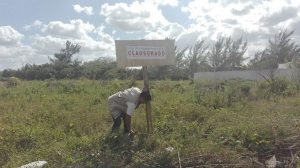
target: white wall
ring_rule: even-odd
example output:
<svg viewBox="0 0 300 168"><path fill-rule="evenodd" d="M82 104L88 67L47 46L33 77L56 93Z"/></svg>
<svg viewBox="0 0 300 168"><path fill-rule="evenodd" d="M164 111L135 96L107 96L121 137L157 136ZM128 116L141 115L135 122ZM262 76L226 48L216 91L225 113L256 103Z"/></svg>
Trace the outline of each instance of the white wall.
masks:
<svg viewBox="0 0 300 168"><path fill-rule="evenodd" d="M261 76L264 76L268 77L272 71L273 70L262 70L256 71L250 70L248 71L229 71L209 72L201 72L195 73L194 78L195 79L199 79L218 80L239 79L248 80L261 80L265 79ZM274 72L276 77L281 77L291 80L296 76L300 74L300 71L296 69L275 69Z"/></svg>

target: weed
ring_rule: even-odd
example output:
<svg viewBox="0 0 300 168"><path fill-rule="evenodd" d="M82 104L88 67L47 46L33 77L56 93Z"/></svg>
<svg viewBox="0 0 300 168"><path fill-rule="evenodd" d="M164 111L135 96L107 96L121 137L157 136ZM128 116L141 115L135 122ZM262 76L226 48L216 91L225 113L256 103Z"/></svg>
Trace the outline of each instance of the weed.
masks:
<svg viewBox="0 0 300 168"><path fill-rule="evenodd" d="M257 82L233 80L229 81L197 81L191 85L188 81L152 81L150 85L153 98L152 105L154 133L147 136L144 108L143 104L132 117L132 125L137 135L132 139L121 133L111 135L110 130L112 122L106 103L107 97L116 92L131 86L136 86L142 88L142 81L92 81L84 79L79 80L41 81L21 81L14 87L0 87L0 167L16 167L37 160L46 160L51 167L178 167L178 151L182 157L182 166L196 166L201 164L226 163L237 164L245 160L239 160L241 155L249 154L263 158L267 150L274 149L277 140L299 134L300 98L294 86L289 82L280 80L274 83L273 89L267 82ZM173 147L175 152L166 152L167 147ZM194 151L199 154L192 157Z"/></svg>

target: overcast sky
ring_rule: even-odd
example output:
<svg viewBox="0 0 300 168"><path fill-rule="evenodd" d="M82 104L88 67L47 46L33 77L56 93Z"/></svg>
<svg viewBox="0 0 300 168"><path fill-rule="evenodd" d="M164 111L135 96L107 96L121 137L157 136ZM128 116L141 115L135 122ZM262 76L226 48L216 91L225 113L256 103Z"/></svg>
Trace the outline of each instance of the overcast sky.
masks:
<svg viewBox="0 0 300 168"><path fill-rule="evenodd" d="M263 49L267 42L268 38L273 36L277 32L282 29L295 30L294 39L299 42L300 36L300 0L142 0L138 1L124 0L6 0L0 0L0 70L8 68L19 68L27 63L36 64L46 63L48 60L48 56L52 56L54 52L59 51L67 40L78 43L83 47L78 57L84 61L88 61L96 59L100 57L115 57L114 44L114 40L121 39L154 39L175 38L177 47L181 48L194 44L198 40L205 39L209 44L221 36L231 36L235 38L242 36L248 40L249 55L254 52Z"/></svg>

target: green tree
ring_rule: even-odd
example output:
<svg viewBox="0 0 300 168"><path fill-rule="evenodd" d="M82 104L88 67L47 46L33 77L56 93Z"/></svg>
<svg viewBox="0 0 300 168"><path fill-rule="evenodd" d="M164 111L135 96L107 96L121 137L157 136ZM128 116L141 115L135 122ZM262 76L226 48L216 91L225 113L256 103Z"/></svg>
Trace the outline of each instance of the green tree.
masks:
<svg viewBox="0 0 300 168"><path fill-rule="evenodd" d="M229 49L227 48L230 46L226 45L225 44L225 38L219 38L215 44L213 45L211 50L209 54L208 60L211 67L213 71L220 71L224 66L225 68L226 58L227 60L226 56L227 56L226 54Z"/></svg>
<svg viewBox="0 0 300 168"><path fill-rule="evenodd" d="M80 52L80 50L81 46L78 44L73 44L69 41L67 41L65 47L66 48L62 48L59 53L55 53L54 56L54 58L49 58L50 61L53 66L54 70L54 77L58 79L67 78L79 78L81 75L82 70L81 67L81 61L77 60L79 59L72 60L74 54L76 54Z"/></svg>
<svg viewBox="0 0 300 168"><path fill-rule="evenodd" d="M208 46L206 45L204 40L197 42L193 47L189 48L189 50L186 58L187 60L187 64L189 68L189 74L192 80L194 77L194 73L202 69L202 70L205 69L206 65L208 65L207 62L208 50Z"/></svg>
<svg viewBox="0 0 300 168"><path fill-rule="evenodd" d="M245 53L247 50L247 41L245 41L241 38L234 40L230 37L220 37L215 43L212 47L208 57L208 62L211 67L212 71L217 71L236 70L241 69L242 65L246 58L244 57Z"/></svg>
<svg viewBox="0 0 300 168"><path fill-rule="evenodd" d="M231 44L229 48L228 55L228 59L229 69L232 70L237 70L241 69L243 62L248 58L244 57L244 56L247 50L247 41L243 41L243 39L241 38L238 39L234 41L233 39L231 42Z"/></svg>
<svg viewBox="0 0 300 168"><path fill-rule="evenodd" d="M82 67L83 67L83 75L88 78L91 79L96 80L103 79L101 80L116 79L126 79L128 76L128 71L126 71L123 69L119 69L117 66L116 60L115 62L114 60L107 58L100 58L96 60L84 63Z"/></svg>
<svg viewBox="0 0 300 168"><path fill-rule="evenodd" d="M50 58L48 59L50 60L52 64L61 64L68 65L73 63L72 59L73 55L80 52L80 50L81 46L78 44L73 44L69 41L67 41L66 44L66 48L61 49L59 53L55 53L54 56L55 57L54 59Z"/></svg>
<svg viewBox="0 0 300 168"><path fill-rule="evenodd" d="M291 62L295 58L300 56L300 46L295 43L292 39L291 36L293 35L294 31L283 30L277 34L275 34L274 38L269 40L269 45L267 49L266 50L269 56L276 60L275 62L277 65L283 63Z"/></svg>
<svg viewBox="0 0 300 168"><path fill-rule="evenodd" d="M176 61L175 65L171 65L157 66L149 67L148 72L149 70L149 77L150 79L163 80L168 79L175 80L188 79L189 73L189 69L188 62L186 58L187 56L187 52L188 48L183 48L185 49L180 50L175 47L175 57ZM138 73L136 73L135 76L135 78L139 79Z"/></svg>
<svg viewBox="0 0 300 168"><path fill-rule="evenodd" d="M170 72L170 78L174 80L187 79L188 79L189 73L188 63L187 58L186 60L188 48L187 47L181 50L175 48L176 58L176 65L171 67L172 70Z"/></svg>
<svg viewBox="0 0 300 168"><path fill-rule="evenodd" d="M277 68L279 63L280 64L294 61L300 58L300 47L292 38L294 31L282 30L281 31L268 41L268 45L265 50L256 53L253 59L250 60L249 67L253 69L273 69Z"/></svg>

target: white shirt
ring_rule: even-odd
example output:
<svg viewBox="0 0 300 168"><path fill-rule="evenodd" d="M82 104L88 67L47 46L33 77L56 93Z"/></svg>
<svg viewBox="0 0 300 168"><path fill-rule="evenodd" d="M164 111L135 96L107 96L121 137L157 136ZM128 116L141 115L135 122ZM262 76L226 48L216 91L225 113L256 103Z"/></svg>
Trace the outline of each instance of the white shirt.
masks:
<svg viewBox="0 0 300 168"><path fill-rule="evenodd" d="M120 91L118 96L126 99L127 109L126 114L131 116L133 113L137 105L139 96L140 96L141 92L141 90L140 89L136 87L132 87L132 88L127 89L121 92Z"/></svg>
<svg viewBox="0 0 300 168"><path fill-rule="evenodd" d="M130 116L132 115L136 107L136 104L135 103L127 102L126 101L127 107L127 109L126 114Z"/></svg>

